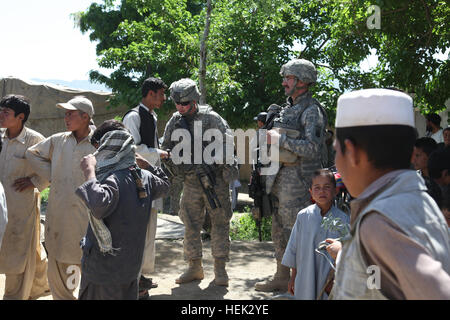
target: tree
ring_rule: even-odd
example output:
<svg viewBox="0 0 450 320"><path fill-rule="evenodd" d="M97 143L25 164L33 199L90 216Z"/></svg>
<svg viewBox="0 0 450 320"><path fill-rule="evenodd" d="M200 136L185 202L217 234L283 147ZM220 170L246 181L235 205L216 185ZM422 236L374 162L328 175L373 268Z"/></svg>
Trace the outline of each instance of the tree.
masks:
<svg viewBox="0 0 450 320"><path fill-rule="evenodd" d="M309 59L318 67L319 81L313 89L314 93L329 112L330 124L334 121L335 106L339 95L349 90L373 87L396 87L417 95L415 101L427 110L441 110L448 96L449 80L449 62L438 60L436 53L448 51L450 38L446 22L450 20L450 10L445 1L397 0L326 0L216 0L211 14L208 38L208 63L206 69L207 101L234 127L244 128L253 125L253 117L272 103L283 103L284 99L279 72L281 66L294 56ZM136 103L141 82L149 75L160 76L168 83L187 76L199 81L200 67L200 43L205 30L208 14L206 1L180 0L124 0L120 2L106 1L102 4L93 3L87 11L78 14L81 32L90 32L91 41L99 41L97 48L100 67L115 69L109 78L95 71L90 72L91 80L107 84L115 94L114 103L125 103L132 106ZM374 13L367 10L375 4L380 10L380 29L368 29L367 21ZM379 62L373 70L362 70L360 65L375 51Z"/></svg>
<svg viewBox="0 0 450 320"><path fill-rule="evenodd" d="M210 19L212 8L211 0L207 0L206 22L203 36L200 47L200 62L199 79L199 83L200 91L201 95L199 103L202 104L206 104L206 96L207 92L206 87L206 76L207 54L207 42L210 29Z"/></svg>

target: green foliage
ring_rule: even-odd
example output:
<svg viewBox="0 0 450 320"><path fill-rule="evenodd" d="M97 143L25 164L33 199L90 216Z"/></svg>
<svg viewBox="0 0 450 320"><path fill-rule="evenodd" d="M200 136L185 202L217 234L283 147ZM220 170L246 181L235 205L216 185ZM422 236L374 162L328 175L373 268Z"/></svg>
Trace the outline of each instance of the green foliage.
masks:
<svg viewBox="0 0 450 320"><path fill-rule="evenodd" d="M40 193L41 197L40 210L41 208L41 214L44 214L46 210L48 204L48 200L50 189L49 187L45 189Z"/></svg>
<svg viewBox="0 0 450 320"><path fill-rule="evenodd" d="M258 229L256 223L251 214L247 212L243 214L237 218L231 220L230 231L230 236L231 240L258 240ZM263 218L261 227L262 233L262 241L271 241L271 217Z"/></svg>
<svg viewBox="0 0 450 320"><path fill-rule="evenodd" d="M328 216L330 217L324 217L321 223L321 227L325 229L326 230L333 232L338 232L340 236L341 239L350 233L350 231L346 223L342 222L343 221L339 218L335 218L332 216Z"/></svg>
<svg viewBox="0 0 450 320"><path fill-rule="evenodd" d="M281 65L296 56L308 59L318 66L319 80L312 90L328 111L330 125L334 122L336 102L339 95L348 90L375 87L396 87L416 94L415 103L428 111L442 110L450 85L449 61L436 59L435 54L449 49L450 36L447 23L450 19L450 8L445 1L434 0L422 1L395 0L214 0L208 46L206 83L208 92L206 101L227 120L233 128L246 128L253 123L253 117L272 103L282 104L285 99L279 73ZM91 41L96 41L100 67L113 69L111 76L107 77L94 70L90 74L91 80L106 84L115 94L112 103L133 106L140 100L140 85L150 75L162 77L167 84L184 77L198 78L200 40L203 33L206 1L192 0L106 0L101 3L92 3L88 10L74 15L80 30L89 33ZM381 29L368 29L366 22L371 14L367 10L373 4L381 8ZM369 72L361 70L360 64L375 51L379 64ZM162 109L162 121L174 110L173 104L168 101Z"/></svg>
<svg viewBox="0 0 450 320"><path fill-rule="evenodd" d="M45 189L40 193L41 197L41 202L48 202L48 198L50 190L50 188L47 188Z"/></svg>

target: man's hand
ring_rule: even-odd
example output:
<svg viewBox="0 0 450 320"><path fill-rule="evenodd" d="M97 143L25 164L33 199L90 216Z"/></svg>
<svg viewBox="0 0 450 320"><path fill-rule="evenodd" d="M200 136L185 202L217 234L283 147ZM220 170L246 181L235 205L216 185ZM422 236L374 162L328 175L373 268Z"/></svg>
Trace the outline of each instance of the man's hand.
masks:
<svg viewBox="0 0 450 320"><path fill-rule="evenodd" d="M144 158L139 154L137 152L135 156L136 158L136 163L139 167L140 168L146 170L150 168L150 163Z"/></svg>
<svg viewBox="0 0 450 320"><path fill-rule="evenodd" d="M22 192L28 189L31 189L35 187L30 178L28 177L23 177L25 178L20 178L14 181L13 185L11 186L18 192Z"/></svg>
<svg viewBox="0 0 450 320"><path fill-rule="evenodd" d="M293 277L291 276L289 281L288 284L288 291L291 295L295 295L294 289L295 285L295 277Z"/></svg>
<svg viewBox="0 0 450 320"><path fill-rule="evenodd" d="M96 178L95 171L95 167L97 162L95 156L91 154L90 154L82 158L80 165L81 169L83 172L86 179L87 180L94 179Z"/></svg>
<svg viewBox="0 0 450 320"><path fill-rule="evenodd" d="M167 159L171 156L170 155L167 151L161 150L159 151L160 159Z"/></svg>
<svg viewBox="0 0 450 320"><path fill-rule="evenodd" d="M335 261L338 253L342 248L342 244L341 242L334 239L331 239L329 238L325 240L329 244L326 248L327 251Z"/></svg>

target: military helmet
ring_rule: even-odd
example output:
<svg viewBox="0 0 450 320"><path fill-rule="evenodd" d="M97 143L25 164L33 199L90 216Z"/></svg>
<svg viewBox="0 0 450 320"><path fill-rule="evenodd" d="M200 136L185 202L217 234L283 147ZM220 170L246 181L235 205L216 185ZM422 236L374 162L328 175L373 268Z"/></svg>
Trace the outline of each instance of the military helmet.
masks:
<svg viewBox="0 0 450 320"><path fill-rule="evenodd" d="M312 84L316 83L317 77L317 72L315 67L313 63L307 60L303 59L293 59L282 66L280 71L280 75L284 77L289 75L293 75L301 81L305 83Z"/></svg>
<svg viewBox="0 0 450 320"><path fill-rule="evenodd" d="M184 78L172 83L169 89L170 91L170 96L173 101L177 104L184 102L196 101L198 102L200 97L200 93L195 82L188 78Z"/></svg>

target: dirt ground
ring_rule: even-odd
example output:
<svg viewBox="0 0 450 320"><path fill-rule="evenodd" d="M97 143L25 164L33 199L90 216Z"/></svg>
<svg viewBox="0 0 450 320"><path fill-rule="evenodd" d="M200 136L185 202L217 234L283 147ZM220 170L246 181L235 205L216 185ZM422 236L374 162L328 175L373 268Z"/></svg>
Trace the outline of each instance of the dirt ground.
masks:
<svg viewBox="0 0 450 320"><path fill-rule="evenodd" d="M153 300L163 299L170 300L174 299L181 300L246 300L271 299L275 294L259 292L254 289L255 283L273 274L276 267L273 255L273 244L269 242L256 242L232 241L230 253L230 261L227 265L227 271L230 279L228 287L216 286L214 283L213 260L210 249L210 241L204 242L203 253L203 263L205 279L181 285L175 284L175 279L185 270L186 265L182 257L182 240L166 241L157 240L157 250L155 274L150 276L159 284L158 288L150 290L150 294Z"/></svg>
<svg viewBox="0 0 450 320"><path fill-rule="evenodd" d="M213 261L210 248L210 241L205 241L203 249L203 263L205 276L203 280L180 285L175 283L175 279L184 271L186 265L183 259L183 251L182 240L156 240L156 252L155 273L149 275L160 285L149 292L152 300L249 300L270 299L278 294L254 291L254 284L273 274L276 267L273 255L273 242L263 242L231 241L230 261L227 265L227 271L230 279L228 287L216 286L214 282ZM3 296L5 276L1 274L0 279L0 296ZM40 300L52 300L51 295L38 298Z"/></svg>

